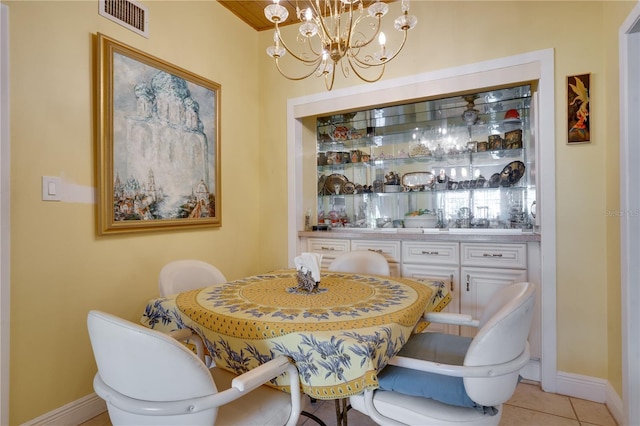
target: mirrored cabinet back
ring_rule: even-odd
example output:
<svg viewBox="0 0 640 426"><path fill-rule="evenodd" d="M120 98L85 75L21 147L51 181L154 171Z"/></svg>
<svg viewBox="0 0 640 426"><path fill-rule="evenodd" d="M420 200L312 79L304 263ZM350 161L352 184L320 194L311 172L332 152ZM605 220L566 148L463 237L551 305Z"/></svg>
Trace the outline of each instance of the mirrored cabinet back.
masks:
<svg viewBox="0 0 640 426"><path fill-rule="evenodd" d="M527 232L536 229L535 214L536 191L535 172L535 149L532 134L532 92L530 84L507 88L321 117L316 118L317 198L317 223L337 228L411 228L416 230L465 229L515 229Z"/></svg>

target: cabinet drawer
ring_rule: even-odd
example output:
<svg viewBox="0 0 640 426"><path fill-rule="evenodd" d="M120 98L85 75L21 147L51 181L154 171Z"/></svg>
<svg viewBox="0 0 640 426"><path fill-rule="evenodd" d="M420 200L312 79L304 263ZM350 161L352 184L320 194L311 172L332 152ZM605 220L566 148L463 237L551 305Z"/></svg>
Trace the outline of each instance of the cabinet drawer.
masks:
<svg viewBox="0 0 640 426"><path fill-rule="evenodd" d="M462 259L462 266L469 266L494 267L522 269L526 269L527 261L526 244L494 244L472 243L461 243Z"/></svg>
<svg viewBox="0 0 640 426"><path fill-rule="evenodd" d="M307 251L309 252L318 253L323 255L321 266L324 270L328 267L332 260L339 255L348 252L350 249L350 240L336 239L310 238L307 241Z"/></svg>
<svg viewBox="0 0 640 426"><path fill-rule="evenodd" d="M401 249L401 245L400 241L390 241L368 240L351 240L351 251L360 250L368 250L380 253L380 254L384 255L388 262L400 262Z"/></svg>
<svg viewBox="0 0 640 426"><path fill-rule="evenodd" d="M402 247L402 255L403 263L434 264L439 265L443 264L458 265L459 261L459 247L458 243L430 242L403 242Z"/></svg>

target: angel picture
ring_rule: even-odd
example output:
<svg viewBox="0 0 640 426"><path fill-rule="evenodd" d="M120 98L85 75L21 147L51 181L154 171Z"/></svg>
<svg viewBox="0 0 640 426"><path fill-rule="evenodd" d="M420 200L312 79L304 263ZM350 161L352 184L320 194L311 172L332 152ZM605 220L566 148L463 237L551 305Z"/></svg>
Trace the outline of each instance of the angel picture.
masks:
<svg viewBox="0 0 640 426"><path fill-rule="evenodd" d="M589 73L583 75L573 76L568 78L568 143L575 143L590 142L590 97L589 93L590 77Z"/></svg>

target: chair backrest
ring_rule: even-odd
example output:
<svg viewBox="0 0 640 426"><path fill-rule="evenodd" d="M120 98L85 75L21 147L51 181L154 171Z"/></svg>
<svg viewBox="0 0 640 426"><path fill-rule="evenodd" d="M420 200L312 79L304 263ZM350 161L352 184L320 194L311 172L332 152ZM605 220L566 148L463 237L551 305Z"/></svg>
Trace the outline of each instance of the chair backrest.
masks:
<svg viewBox="0 0 640 426"><path fill-rule="evenodd" d="M534 284L525 282L510 285L496 292L486 308L480 321L480 327L465 356L464 366L483 366L500 364L517 359L527 348L527 341L533 316L534 309L536 288ZM472 400L479 404L487 406L494 406L506 402L512 395L518 383L519 370L512 373L486 378L464 378L465 389Z"/></svg>
<svg viewBox="0 0 640 426"><path fill-rule="evenodd" d="M159 291L161 296L166 296L215 284L227 281L223 273L214 266L206 262L193 259L186 259L182 260L178 260L167 263L161 270L159 276Z"/></svg>
<svg viewBox="0 0 640 426"><path fill-rule="evenodd" d="M218 393L217 389L209 371L197 356L176 340L162 333L125 320L104 312L92 310L88 313L87 323L90 339L100 378L111 389L128 397L143 401L179 401ZM120 407L115 407L108 402L109 414L115 424L148 424L149 420L143 416L124 412ZM213 424L217 415L217 408L191 417L205 418L209 424ZM173 416L171 421L190 425L192 422L182 421ZM151 416L151 421L160 422L161 418Z"/></svg>
<svg viewBox="0 0 640 426"><path fill-rule="evenodd" d="M348 272L355 273L372 274L390 276L390 270L389 265L386 259L382 254L368 250L357 250L355 251L347 252L335 258L328 267L329 271L338 272Z"/></svg>

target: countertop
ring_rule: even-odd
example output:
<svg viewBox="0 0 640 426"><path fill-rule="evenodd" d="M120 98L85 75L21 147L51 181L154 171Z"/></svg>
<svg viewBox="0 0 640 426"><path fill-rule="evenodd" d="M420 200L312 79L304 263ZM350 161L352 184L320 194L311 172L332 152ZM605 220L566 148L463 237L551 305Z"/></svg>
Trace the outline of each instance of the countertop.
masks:
<svg viewBox="0 0 640 426"><path fill-rule="evenodd" d="M517 229L453 229L449 230L431 229L425 230L418 228L380 228L374 229L334 228L327 231L298 231L298 237L315 238L350 239L402 240L407 241L437 241L470 242L516 243L541 241L541 234L530 231L524 231Z"/></svg>

